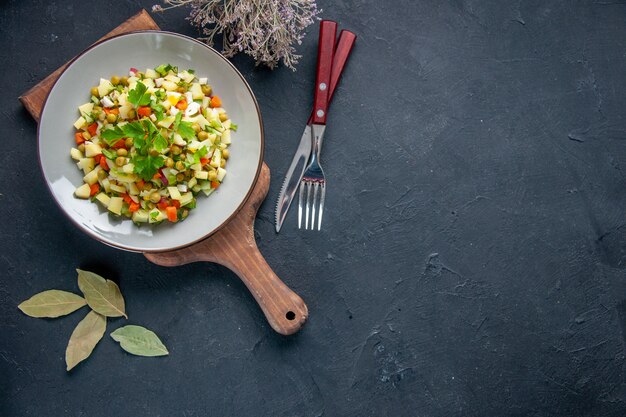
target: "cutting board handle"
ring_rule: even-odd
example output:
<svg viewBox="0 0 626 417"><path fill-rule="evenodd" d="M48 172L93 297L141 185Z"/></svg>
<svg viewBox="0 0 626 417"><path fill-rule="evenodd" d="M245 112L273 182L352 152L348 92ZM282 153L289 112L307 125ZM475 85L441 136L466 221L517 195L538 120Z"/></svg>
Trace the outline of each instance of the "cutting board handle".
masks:
<svg viewBox="0 0 626 417"><path fill-rule="evenodd" d="M268 166L263 164L258 180L252 193L240 212L221 229L208 238L190 246L176 251L160 253L146 253L145 255L151 262L164 266L176 266L199 261L218 263L230 269L243 281L258 303L272 328L280 334L289 335L298 331L304 324L308 316L307 306L301 298L281 281L267 263L257 247L254 235L254 221L258 209L268 192L270 175Z"/></svg>

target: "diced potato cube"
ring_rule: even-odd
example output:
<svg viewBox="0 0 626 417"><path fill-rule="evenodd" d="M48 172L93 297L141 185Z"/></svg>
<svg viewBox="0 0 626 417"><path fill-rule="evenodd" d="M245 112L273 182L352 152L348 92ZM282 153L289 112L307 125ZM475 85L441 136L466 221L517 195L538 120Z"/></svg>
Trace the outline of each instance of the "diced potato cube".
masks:
<svg viewBox="0 0 626 417"><path fill-rule="evenodd" d="M165 80L164 82L163 80L162 87L167 91L173 91L177 89L178 87L176 83L171 81Z"/></svg>
<svg viewBox="0 0 626 417"><path fill-rule="evenodd" d="M217 169L217 179L219 182L223 181L224 178L227 172L226 170L220 167L218 168Z"/></svg>
<svg viewBox="0 0 626 417"><path fill-rule="evenodd" d="M179 200L181 199L181 195L177 187L167 187L168 192L170 196L173 200Z"/></svg>
<svg viewBox="0 0 626 417"><path fill-rule="evenodd" d="M183 194L182 195L179 201L180 201L181 206L184 206L192 202L193 200L193 194L192 192L188 192Z"/></svg>
<svg viewBox="0 0 626 417"><path fill-rule="evenodd" d="M168 128L174 123L175 119L175 117L173 116L167 116L157 123L158 125L159 126L167 129Z"/></svg>
<svg viewBox="0 0 626 417"><path fill-rule="evenodd" d="M208 78L204 77L203 78L199 78L199 83L204 85L207 84L208 80Z"/></svg>
<svg viewBox="0 0 626 417"><path fill-rule="evenodd" d="M194 177L198 179L207 180L208 178L208 172L206 171L196 171Z"/></svg>
<svg viewBox="0 0 626 417"><path fill-rule="evenodd" d="M100 182L102 186L105 190L106 192L110 192L110 182L108 178L106 178L100 181Z"/></svg>
<svg viewBox="0 0 626 417"><path fill-rule="evenodd" d="M164 77L166 81L167 81L171 82L175 84L179 83L181 79L178 77L172 74L168 74L168 75Z"/></svg>
<svg viewBox="0 0 626 417"><path fill-rule="evenodd" d="M79 198L86 199L90 198L90 185L88 184L84 184L75 189L75 196Z"/></svg>
<svg viewBox="0 0 626 417"><path fill-rule="evenodd" d="M110 201L110 197L104 193L100 193L96 196L96 200L103 204L104 207L108 207Z"/></svg>
<svg viewBox="0 0 626 417"><path fill-rule="evenodd" d="M119 193L123 194L127 192L126 187L115 184L111 184L110 187L111 190L116 192Z"/></svg>
<svg viewBox="0 0 626 417"><path fill-rule="evenodd" d="M188 182L188 188L193 188L197 183L197 182L196 178L191 178Z"/></svg>
<svg viewBox="0 0 626 417"><path fill-rule="evenodd" d="M221 150L217 149L216 149L213 154L213 156L210 163L212 166L219 167L221 162Z"/></svg>
<svg viewBox="0 0 626 417"><path fill-rule="evenodd" d="M228 129L223 132L222 131L221 141L222 143L227 145L231 144L231 136L230 132L232 132Z"/></svg>
<svg viewBox="0 0 626 417"><path fill-rule="evenodd" d="M87 174L93 170L95 166L95 160L92 158L81 158L77 164L78 168L83 170L84 174Z"/></svg>
<svg viewBox="0 0 626 417"><path fill-rule="evenodd" d="M75 122L73 126L77 129L80 129L84 127L86 123L86 121L84 117L80 116Z"/></svg>
<svg viewBox="0 0 626 417"><path fill-rule="evenodd" d="M190 166L190 169L194 171L201 171L202 169L202 165L199 163L198 163Z"/></svg>
<svg viewBox="0 0 626 417"><path fill-rule="evenodd" d="M129 183L129 193L131 196L135 196L139 194L139 190L135 183Z"/></svg>
<svg viewBox="0 0 626 417"><path fill-rule="evenodd" d="M202 106L203 108L207 108L209 107L210 99L208 96L204 96L202 99Z"/></svg>
<svg viewBox="0 0 626 417"><path fill-rule="evenodd" d="M150 223L154 223L165 220L168 216L163 212L155 208L149 213L149 221Z"/></svg>
<svg viewBox="0 0 626 417"><path fill-rule="evenodd" d="M110 200L108 206L107 205L108 210L115 214L120 215L123 204L123 199L120 197L110 197Z"/></svg>
<svg viewBox="0 0 626 417"><path fill-rule="evenodd" d="M83 177L83 179L87 184L92 185L98 182L98 173L102 168L98 165L96 168L92 170Z"/></svg>
<svg viewBox="0 0 626 417"><path fill-rule="evenodd" d="M122 171L127 174L132 174L134 170L134 164L131 163L127 163L129 164L125 164L122 168Z"/></svg>
<svg viewBox="0 0 626 417"><path fill-rule="evenodd" d="M192 96L193 100L199 100L204 98L205 97L202 91L202 89L199 83L193 83L190 88L190 92Z"/></svg>
<svg viewBox="0 0 626 417"><path fill-rule="evenodd" d="M90 113L93 111L94 103L90 102L88 103L86 103L78 107L80 114L84 116L85 115Z"/></svg>
<svg viewBox="0 0 626 417"><path fill-rule="evenodd" d="M91 143L92 144L86 144L85 147L85 156L88 157L93 157L102 153L102 149L99 145Z"/></svg>
<svg viewBox="0 0 626 417"><path fill-rule="evenodd" d="M185 146L187 143L181 136L180 134L176 133L173 136L173 143L179 146Z"/></svg>
<svg viewBox="0 0 626 417"><path fill-rule="evenodd" d="M137 223L147 223L149 220L149 215L147 211L145 210L139 210L135 212L134 211L132 218L133 221Z"/></svg>
<svg viewBox="0 0 626 417"><path fill-rule="evenodd" d="M112 90L114 89L114 87L109 80L102 78L101 77L100 82L100 83L98 87L98 92L100 97L104 97L106 95Z"/></svg>
<svg viewBox="0 0 626 417"><path fill-rule="evenodd" d="M146 68L145 74L144 72L146 78L155 79L159 77L159 76L155 70L153 69L148 68L147 70Z"/></svg>
<svg viewBox="0 0 626 417"><path fill-rule="evenodd" d="M78 161L83 158L83 154L79 150L75 148L71 148L70 153L71 156L74 160Z"/></svg>
<svg viewBox="0 0 626 417"><path fill-rule="evenodd" d="M195 75L186 71L181 71L183 72L179 72L178 75L181 79L187 83L191 83L195 77Z"/></svg>
<svg viewBox="0 0 626 417"><path fill-rule="evenodd" d="M128 114L131 109L132 111L132 105L129 103L123 103L119 108L119 112L120 118L124 119L128 119Z"/></svg>

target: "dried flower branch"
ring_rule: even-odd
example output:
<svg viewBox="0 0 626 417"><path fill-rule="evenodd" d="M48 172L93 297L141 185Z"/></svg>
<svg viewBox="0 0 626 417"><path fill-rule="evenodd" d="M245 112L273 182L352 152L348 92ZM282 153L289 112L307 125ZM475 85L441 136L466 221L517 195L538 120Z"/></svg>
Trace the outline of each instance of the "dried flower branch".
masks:
<svg viewBox="0 0 626 417"><path fill-rule="evenodd" d="M214 44L215 35L223 35L223 54L229 58L242 51L252 57L257 65L262 64L274 69L280 61L286 66L294 70L301 56L296 54L295 44L300 45L306 28L313 23L319 12L314 0L164 0L166 7L154 5L151 11L158 12L181 6L191 6L191 12L188 20L202 31L205 37L199 38L210 45Z"/></svg>

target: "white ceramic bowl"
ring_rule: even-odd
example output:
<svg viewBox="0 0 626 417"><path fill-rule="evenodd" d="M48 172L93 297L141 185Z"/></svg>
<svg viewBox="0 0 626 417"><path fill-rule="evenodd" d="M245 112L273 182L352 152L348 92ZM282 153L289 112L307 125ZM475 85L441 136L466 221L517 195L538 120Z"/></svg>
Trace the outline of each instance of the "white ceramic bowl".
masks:
<svg viewBox="0 0 626 417"><path fill-rule="evenodd" d="M258 177L262 165L264 145L262 120L257 102L249 86L237 69L217 51L191 38L173 33L158 31L143 31L118 36L93 45L73 60L54 85L45 103L38 130L38 149L40 162L45 179L54 198L73 223L92 237L114 247L136 252L159 252L181 248L206 238L227 223L241 208L249 196ZM210 196L199 195L196 209L191 210L188 218L180 223L166 223L137 227L128 219L117 219L99 205L73 197L74 189L82 183L82 174L68 154L74 143L74 122L78 116L77 106L88 101L90 88L98 84L100 77L109 78L114 75L126 75L132 66L142 70L155 67L163 63L169 63L183 69L195 69L198 77L207 77L215 93L219 95L231 119L238 124L238 132L233 132L226 177L219 189Z"/></svg>

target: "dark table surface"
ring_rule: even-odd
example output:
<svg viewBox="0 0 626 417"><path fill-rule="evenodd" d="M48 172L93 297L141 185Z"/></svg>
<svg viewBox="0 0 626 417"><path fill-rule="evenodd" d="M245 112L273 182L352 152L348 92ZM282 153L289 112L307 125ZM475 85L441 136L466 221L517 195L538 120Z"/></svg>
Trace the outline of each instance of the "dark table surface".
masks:
<svg viewBox="0 0 626 417"><path fill-rule="evenodd" d="M199 263L172 269L155 266L141 256L108 248L76 230L53 203L36 162L36 126L16 97L93 41L152 1L4 1L0 5L2 85L0 120L0 416L8 416L538 416L623 416L626 411L625 341L626 333L626 4L619 1L520 0L319 1L323 14L359 36L331 111L323 160L329 184L324 230L320 233L297 231L293 210L281 234L273 232L274 201L310 108L316 53L316 25L298 50L304 55L297 71L256 69L246 56L233 60L255 90L262 111L267 137L265 159L272 170L271 190L255 224L258 243L269 264L308 304L311 319L299 334L283 338L272 331L249 292L228 269ZM15 306L35 293L50 288L77 291L74 268L92 269L120 283L132 322L156 330L171 351L169 357L150 359L129 356L106 335L88 360L67 374L63 357L68 337L85 311L55 320L32 319L21 314ZM154 17L163 29L194 35L181 10ZM109 322L109 331L124 324L120 319Z"/></svg>

